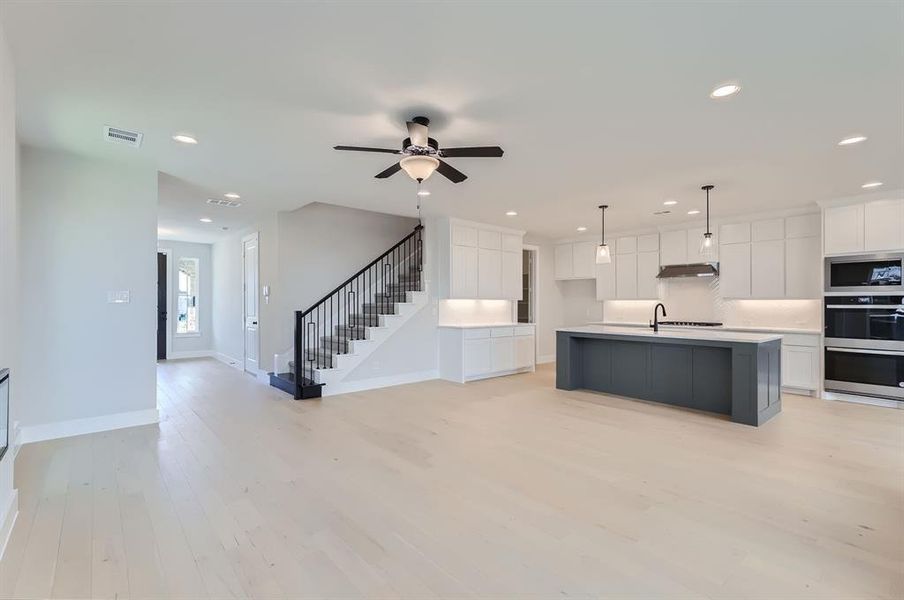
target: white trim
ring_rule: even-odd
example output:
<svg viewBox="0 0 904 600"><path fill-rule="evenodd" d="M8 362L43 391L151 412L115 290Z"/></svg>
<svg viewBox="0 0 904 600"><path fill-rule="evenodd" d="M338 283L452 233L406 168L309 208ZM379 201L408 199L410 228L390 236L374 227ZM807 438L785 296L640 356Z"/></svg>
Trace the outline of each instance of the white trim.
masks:
<svg viewBox="0 0 904 600"><path fill-rule="evenodd" d="M26 426L21 429L22 444L30 443L118 429L159 423L159 414L156 408L147 409L100 416Z"/></svg>
<svg viewBox="0 0 904 600"><path fill-rule="evenodd" d="M201 326L201 318L202 314L201 307L201 279L200 275L201 271L200 257L190 256L179 256L179 261L194 261L196 265L196 291L195 298L197 318L197 329L193 331L189 331L181 333L177 331L174 332L175 337L181 338L186 337L199 337L202 335ZM173 287L177 289L176 301L176 305L172 307L177 314L178 310L178 295L179 273L178 268L172 275L170 279L175 279L175 284ZM174 329L178 328L178 319L174 324Z"/></svg>
<svg viewBox="0 0 904 600"><path fill-rule="evenodd" d="M173 327L170 321L170 316L174 307L174 301L172 293L172 264L173 252L172 248L162 248L158 247L157 252L166 255L167 300L166 298L167 307L165 324L166 332L166 358L170 359L173 353L172 347L173 333Z"/></svg>
<svg viewBox="0 0 904 600"><path fill-rule="evenodd" d="M12 489L9 498L6 503L5 510L0 511L0 515L2 515L2 523L0 523L0 560L4 555L18 515L18 489Z"/></svg>
<svg viewBox="0 0 904 600"><path fill-rule="evenodd" d="M191 350L189 351L184 351L174 352L169 358L174 360L183 359L197 358L212 357L214 356L214 352L210 350Z"/></svg>
<svg viewBox="0 0 904 600"><path fill-rule="evenodd" d="M543 364L552 363L556 362L556 356L553 354L549 355L539 356L535 364Z"/></svg>
<svg viewBox="0 0 904 600"><path fill-rule="evenodd" d="M436 368L430 370L387 376L364 379L347 382L343 381L326 385L322 389L323 396L330 396L357 392L425 381L439 379L439 372Z"/></svg>
<svg viewBox="0 0 904 600"><path fill-rule="evenodd" d="M177 338L188 338L201 337L202 333L200 331L196 332L180 333L176 333L173 335Z"/></svg>
<svg viewBox="0 0 904 600"><path fill-rule="evenodd" d="M539 291L540 257L540 246L533 244L523 244L522 248L529 251L533 254L531 280L532 282L531 290L532 294L531 302L535 341L535 364L539 362L540 344L540 336L539 332L540 328ZM517 312L517 302L515 302L515 309ZM517 313L514 321L517 321Z"/></svg>
<svg viewBox="0 0 904 600"><path fill-rule="evenodd" d="M242 361L219 352L212 352L211 355L214 358L228 365L229 366L241 371L243 368Z"/></svg>
<svg viewBox="0 0 904 600"><path fill-rule="evenodd" d="M823 391L822 398L831 401L839 401L876 406L880 407L898 409L904 409L904 402L889 399L836 392L827 391Z"/></svg>

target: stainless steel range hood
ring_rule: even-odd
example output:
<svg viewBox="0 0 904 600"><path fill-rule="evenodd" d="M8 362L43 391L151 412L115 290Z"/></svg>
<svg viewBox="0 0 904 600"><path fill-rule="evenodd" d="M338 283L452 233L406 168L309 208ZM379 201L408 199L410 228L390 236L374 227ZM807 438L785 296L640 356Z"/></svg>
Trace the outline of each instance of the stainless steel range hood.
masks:
<svg viewBox="0 0 904 600"><path fill-rule="evenodd" d="M658 278L708 277L714 277L719 275L719 263L693 263L695 264L675 265L671 265L663 266L657 276Z"/></svg>

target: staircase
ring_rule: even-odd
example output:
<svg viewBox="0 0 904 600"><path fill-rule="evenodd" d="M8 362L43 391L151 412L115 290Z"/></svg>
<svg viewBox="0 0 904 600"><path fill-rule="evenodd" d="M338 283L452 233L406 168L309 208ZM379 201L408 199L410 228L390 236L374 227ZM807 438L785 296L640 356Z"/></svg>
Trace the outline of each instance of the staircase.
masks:
<svg viewBox="0 0 904 600"><path fill-rule="evenodd" d="M295 313L294 347L275 357L274 373L270 373L270 384L291 394L297 399L322 397L324 385L336 384L422 307L427 303L427 294L422 287L423 247L423 226L418 225L413 232L371 262L309 308Z"/></svg>

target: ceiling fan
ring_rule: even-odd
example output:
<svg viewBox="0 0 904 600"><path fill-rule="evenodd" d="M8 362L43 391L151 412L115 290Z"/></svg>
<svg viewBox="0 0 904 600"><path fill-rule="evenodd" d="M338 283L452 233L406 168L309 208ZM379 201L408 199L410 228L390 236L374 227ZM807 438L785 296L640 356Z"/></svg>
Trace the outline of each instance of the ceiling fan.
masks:
<svg viewBox="0 0 904 600"><path fill-rule="evenodd" d="M418 116L407 122L408 137L403 140L400 150L381 148L349 146L335 146L334 149L339 150L385 153L402 155L400 161L374 176L378 178L388 178L400 170L404 170L412 179L421 182L437 171L455 184L466 180L467 176L444 161L443 158L473 157L502 157L503 149L498 146L491 146L448 148L440 148L437 140L428 136L429 118Z"/></svg>

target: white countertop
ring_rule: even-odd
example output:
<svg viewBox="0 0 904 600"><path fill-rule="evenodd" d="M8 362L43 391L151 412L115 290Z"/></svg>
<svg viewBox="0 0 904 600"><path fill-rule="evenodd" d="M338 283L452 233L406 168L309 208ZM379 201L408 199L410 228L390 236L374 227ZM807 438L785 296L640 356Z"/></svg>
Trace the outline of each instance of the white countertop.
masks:
<svg viewBox="0 0 904 600"><path fill-rule="evenodd" d="M708 327L678 326L661 325L661 328L671 330L684 329L700 330L704 329L708 330L727 331L750 332L779 333L814 335L820 335L823 333L819 329L784 327L765 327L724 325L720 326ZM635 322L605 321L596 321L587 323L591 325L617 326L632 327L649 327L649 323Z"/></svg>
<svg viewBox="0 0 904 600"><path fill-rule="evenodd" d="M483 328L506 327L513 327L517 326L522 327L527 326L534 327L534 323L512 323L507 323L472 324L441 324L437 326L441 328L468 329Z"/></svg>
<svg viewBox="0 0 904 600"><path fill-rule="evenodd" d="M677 339L749 343L761 343L776 340L780 340L783 336L773 333L760 333L727 331L716 328L673 328L669 329L661 328L658 333L649 328L643 328L632 326L587 325L574 327L560 328L555 331L575 333L591 333L640 337L649 337Z"/></svg>

